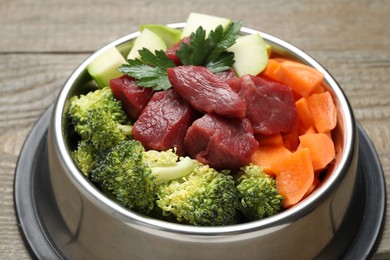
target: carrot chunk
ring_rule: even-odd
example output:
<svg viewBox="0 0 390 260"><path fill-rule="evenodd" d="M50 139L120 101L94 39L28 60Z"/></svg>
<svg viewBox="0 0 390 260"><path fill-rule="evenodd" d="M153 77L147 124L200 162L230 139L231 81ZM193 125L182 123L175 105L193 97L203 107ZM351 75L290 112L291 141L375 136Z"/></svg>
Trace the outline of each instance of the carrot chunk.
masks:
<svg viewBox="0 0 390 260"><path fill-rule="evenodd" d="M252 162L257 165L261 167L262 167L264 172L271 176L275 176L275 171L272 167L272 165L283 159L283 158L292 153L282 144L278 144L280 145L272 145L260 146L252 156Z"/></svg>
<svg viewBox="0 0 390 260"><path fill-rule="evenodd" d="M317 131L321 133L328 132L335 128L337 121L337 111L334 103L332 97L328 91L318 94L314 94L307 98L307 103L311 111L315 127L316 127Z"/></svg>
<svg viewBox="0 0 390 260"><path fill-rule="evenodd" d="M283 83L283 79L286 78L286 71L282 68L280 63L278 60L274 59L269 59L266 67L261 73L262 75L267 77L272 80L282 83Z"/></svg>
<svg viewBox="0 0 390 260"><path fill-rule="evenodd" d="M275 145L283 145L283 139L281 133L276 133L278 134L268 135L260 135L262 134L255 135L255 137L259 143L260 146Z"/></svg>
<svg viewBox="0 0 390 260"><path fill-rule="evenodd" d="M317 133L317 132L314 126L312 126L306 129L305 130L302 134Z"/></svg>
<svg viewBox="0 0 390 260"><path fill-rule="evenodd" d="M283 203L284 207L288 208L298 203L307 193L314 181L314 172L309 149L307 148L302 148L286 156L279 161L272 164L272 167L275 171L276 177L276 186L279 192L284 198Z"/></svg>
<svg viewBox="0 0 390 260"><path fill-rule="evenodd" d="M290 84L285 83L291 87L291 88L302 96L305 97L309 96L312 92L318 89L321 84L323 80L323 74L314 68L300 63L288 60L282 62L281 66L286 69L288 78L289 78Z"/></svg>
<svg viewBox="0 0 390 260"><path fill-rule="evenodd" d="M330 135L322 133L309 133L299 137L300 142L299 149L303 148L307 148L309 149L314 171L324 169L330 162L334 160L335 156L335 150L334 143Z"/></svg>
<svg viewBox="0 0 390 260"><path fill-rule="evenodd" d="M268 65L262 73L264 76L282 83L288 86L295 92L299 94L300 96L305 97L309 96L312 92L318 92L323 81L324 76L316 69L304 64L281 58L276 59L269 59Z"/></svg>
<svg viewBox="0 0 390 260"><path fill-rule="evenodd" d="M318 175L315 174L313 182L304 196L304 198L311 194L320 183L320 179L319 179Z"/></svg>
<svg viewBox="0 0 390 260"><path fill-rule="evenodd" d="M294 129L291 133L287 134L283 134L282 136L285 147L291 151L295 151L297 148L299 144L299 140L300 126L298 119L296 122L296 125Z"/></svg>
<svg viewBox="0 0 390 260"><path fill-rule="evenodd" d="M311 94L317 94L325 92L324 82L322 80L321 84L319 84L314 88L312 89Z"/></svg>
<svg viewBox="0 0 390 260"><path fill-rule="evenodd" d="M313 117L307 102L306 98L301 97L296 103L295 102L298 118L302 124L305 129L309 129L310 127L314 126Z"/></svg>

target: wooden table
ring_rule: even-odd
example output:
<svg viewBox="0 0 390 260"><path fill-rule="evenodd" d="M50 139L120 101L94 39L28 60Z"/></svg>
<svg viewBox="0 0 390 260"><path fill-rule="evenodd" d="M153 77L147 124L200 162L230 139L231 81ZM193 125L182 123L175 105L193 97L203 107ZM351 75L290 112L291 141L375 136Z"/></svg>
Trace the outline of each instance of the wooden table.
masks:
<svg viewBox="0 0 390 260"><path fill-rule="evenodd" d="M95 50L113 40L136 30L139 24L148 23L165 23L183 22L191 11L244 20L244 26L254 28L282 38L297 46L310 54L328 69L338 81L347 94L358 120L367 132L377 149L386 177L390 177L390 0L329 0L325 1L301 0L292 1L286 0L260 1L256 0L216 1L207 0L139 1L100 0L86 1L0 0L0 216L0 259L27 259L31 258L18 228L13 201L13 182L16 163L24 141L33 125L42 113L52 104L64 82L76 66ZM383 236L373 258L390 259L390 225L386 223Z"/></svg>

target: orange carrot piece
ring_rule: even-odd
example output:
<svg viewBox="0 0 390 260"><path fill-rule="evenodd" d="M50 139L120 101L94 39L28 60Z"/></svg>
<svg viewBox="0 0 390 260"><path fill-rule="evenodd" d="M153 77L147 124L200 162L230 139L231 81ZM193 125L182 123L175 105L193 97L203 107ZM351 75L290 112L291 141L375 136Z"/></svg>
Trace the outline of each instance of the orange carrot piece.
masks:
<svg viewBox="0 0 390 260"><path fill-rule="evenodd" d="M308 105L307 102L306 98L302 98L304 97L301 98L295 102L298 118L302 124L305 129L307 129L315 125L314 124L314 123L312 114Z"/></svg>
<svg viewBox="0 0 390 260"><path fill-rule="evenodd" d="M299 144L299 140L300 126L299 122L297 119L296 125L293 132L292 132L288 134L283 134L282 136L285 147L291 151L295 151L297 148Z"/></svg>
<svg viewBox="0 0 390 260"><path fill-rule="evenodd" d="M279 82L284 84L288 86L296 93L303 97L306 97L313 93L320 93L324 89L322 85L324 76L323 74L316 69L304 64L290 60L280 58L274 59L269 59L267 67L263 70L262 75Z"/></svg>
<svg viewBox="0 0 390 260"><path fill-rule="evenodd" d="M279 62L275 59L269 59L266 67L261 73L261 75L265 76L272 80L283 83L282 78L283 80L286 76L286 72L281 66L280 62Z"/></svg>
<svg viewBox="0 0 390 260"><path fill-rule="evenodd" d="M302 148L274 163L271 167L275 170L276 178L276 186L278 191L284 198L283 203L284 207L288 208L298 203L305 195L313 183L314 179L314 172L310 155L310 152L308 148Z"/></svg>
<svg viewBox="0 0 390 260"><path fill-rule="evenodd" d="M318 94L314 94L307 98L307 103L309 107L313 117L314 124L318 132L322 133L332 131L330 130L334 129L337 123L337 111L334 103L332 97L328 91Z"/></svg>
<svg viewBox="0 0 390 260"><path fill-rule="evenodd" d="M304 196L304 198L311 194L320 183L320 181L319 177L315 174L313 182Z"/></svg>
<svg viewBox="0 0 390 260"><path fill-rule="evenodd" d="M281 134L279 133L275 133L277 134L269 135L261 135L259 134L255 135L255 137L259 143L260 146L275 145L283 145L283 139Z"/></svg>
<svg viewBox="0 0 390 260"><path fill-rule="evenodd" d="M332 139L328 134L320 133L316 133L312 134L306 134L299 137L300 142L299 149L305 148L309 149L312 162L314 171L324 169L330 162L334 160L335 156L335 150L334 143Z"/></svg>
<svg viewBox="0 0 390 260"><path fill-rule="evenodd" d="M296 92L300 94L301 96L306 97L308 96L321 85L324 75L316 69L311 67L294 61L286 60L281 63L281 67L285 68L288 80L285 84L289 86Z"/></svg>
<svg viewBox="0 0 390 260"><path fill-rule="evenodd" d="M317 94L325 92L325 88L323 84L325 83L323 81L322 83L317 85L317 86L313 88L310 94Z"/></svg>
<svg viewBox="0 0 390 260"><path fill-rule="evenodd" d="M315 130L314 126L312 126L310 127L306 129L305 128L305 132L301 134L308 134L313 133L311 134L316 133L317 133L316 128Z"/></svg>
<svg viewBox="0 0 390 260"><path fill-rule="evenodd" d="M271 176L275 176L275 171L272 169L272 165L283 159L283 158L292 153L286 148L285 148L283 144L279 144L281 145L272 145L260 146L252 156L252 162L262 168L264 172Z"/></svg>

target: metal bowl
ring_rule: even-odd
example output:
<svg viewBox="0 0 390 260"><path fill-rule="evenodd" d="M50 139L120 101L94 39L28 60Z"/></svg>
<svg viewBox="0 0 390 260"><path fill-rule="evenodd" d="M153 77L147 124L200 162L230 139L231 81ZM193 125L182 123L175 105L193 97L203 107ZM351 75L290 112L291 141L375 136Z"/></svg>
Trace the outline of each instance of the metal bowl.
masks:
<svg viewBox="0 0 390 260"><path fill-rule="evenodd" d="M336 160L323 182L313 193L293 207L266 219L241 224L219 227L200 227L166 222L147 217L122 207L107 197L88 180L77 168L70 155L70 141L67 135L65 115L70 97L87 91L92 80L86 69L87 64L111 47L116 46L124 55L128 52L139 32L128 35L108 44L89 57L74 71L65 84L56 101L51 120L48 139L50 179L56 202L72 238L66 245L67 257L93 259L155 259L251 259L266 258L285 259L289 258L305 259L323 256L326 249L343 223L353 194L357 169L357 128L351 108L345 95L339 85L323 67L307 54L288 43L270 35L247 28L241 28L242 35L260 33L266 42L271 45L274 52L298 60L315 68L324 74L327 87L334 99L338 112L338 124L332 133L334 137L336 149ZM331 257L338 257L345 249L347 242L338 245L330 251ZM185 23L168 25L175 28L183 28Z"/></svg>

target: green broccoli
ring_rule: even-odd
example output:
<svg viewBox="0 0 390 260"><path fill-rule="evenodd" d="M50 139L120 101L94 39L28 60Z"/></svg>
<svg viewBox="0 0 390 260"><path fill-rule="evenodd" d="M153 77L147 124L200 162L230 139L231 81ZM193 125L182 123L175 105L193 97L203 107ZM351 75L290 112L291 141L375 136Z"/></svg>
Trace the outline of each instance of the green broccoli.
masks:
<svg viewBox="0 0 390 260"><path fill-rule="evenodd" d="M106 86L105 88L92 91L85 95L75 96L70 99L68 115L75 130L80 136L82 140L87 140L99 150L107 149L128 138L132 132L132 127L125 112L123 110L120 101L116 100L110 88Z"/></svg>
<svg viewBox="0 0 390 260"><path fill-rule="evenodd" d="M237 190L238 190L240 201L239 209L249 220L259 220L276 214L282 210L283 197L278 192L276 188L276 183L273 178L262 172L261 168L251 163L249 165L245 166L240 169L242 176L238 180Z"/></svg>
<svg viewBox="0 0 390 260"><path fill-rule="evenodd" d="M91 171L94 167L96 163L96 162L99 158L101 153L90 141L84 140L80 140L78 143L77 149L73 151L72 152L71 154L74 161L83 174L88 177Z"/></svg>
<svg viewBox="0 0 390 260"><path fill-rule="evenodd" d="M161 208L163 216L170 217L174 217L178 222L201 226L214 226L227 225L235 223L235 217L238 204L238 196L233 177L226 171L219 172L207 165L203 165L198 162L193 171L187 176L159 185L157 193L158 197L156 204Z"/></svg>
<svg viewBox="0 0 390 260"><path fill-rule="evenodd" d="M188 157L180 158L171 150L159 152L154 150L146 151L140 142L133 140L125 140L109 150L101 160L97 161L95 167L91 172L90 179L99 185L104 192L111 193L118 202L123 206L141 213L147 214L153 210L156 198L156 188L158 184L187 175L192 172L195 165L195 161Z"/></svg>
<svg viewBox="0 0 390 260"><path fill-rule="evenodd" d="M131 138L132 126L129 121L126 114L123 110L120 102L116 100L110 88L107 87L90 92L85 95L75 96L70 99L68 113L68 117L73 128L80 137L77 147L72 153L72 157L77 165L84 175L88 176L93 168L97 160L110 148L127 139Z"/></svg>

